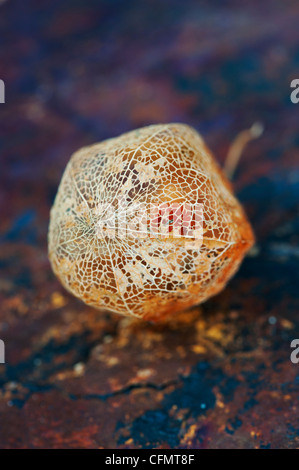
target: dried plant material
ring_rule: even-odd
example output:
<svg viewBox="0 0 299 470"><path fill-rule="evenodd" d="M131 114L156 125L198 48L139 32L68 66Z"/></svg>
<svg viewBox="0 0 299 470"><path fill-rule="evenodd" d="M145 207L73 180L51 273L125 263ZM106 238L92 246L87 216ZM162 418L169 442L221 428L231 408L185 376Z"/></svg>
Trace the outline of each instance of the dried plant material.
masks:
<svg viewBox="0 0 299 470"><path fill-rule="evenodd" d="M255 122L251 127L251 128L243 131L238 134L231 145L225 162L224 168L224 172L228 178L232 178L234 174L238 164L241 156L245 148L250 141L259 138L262 134L264 130L263 124L259 122Z"/></svg>
<svg viewBox="0 0 299 470"><path fill-rule="evenodd" d="M232 193L231 185L215 161L198 133L189 126L181 124L148 126L82 149L74 154L66 167L51 213L49 233L49 256L53 269L65 288L91 306L125 315L154 320L159 320L181 310L204 301L221 290L236 271L245 253L253 244L254 236L241 206ZM195 236L195 221L200 221L201 237ZM171 205L171 212L162 212Z"/></svg>

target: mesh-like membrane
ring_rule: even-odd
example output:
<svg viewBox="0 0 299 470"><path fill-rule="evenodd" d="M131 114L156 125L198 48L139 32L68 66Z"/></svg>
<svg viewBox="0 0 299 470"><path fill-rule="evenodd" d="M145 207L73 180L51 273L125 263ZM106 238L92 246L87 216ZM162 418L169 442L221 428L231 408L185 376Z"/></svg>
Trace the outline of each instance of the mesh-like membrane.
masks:
<svg viewBox="0 0 299 470"><path fill-rule="evenodd" d="M148 319L158 319L203 301L220 291L237 269L244 255L253 243L253 233L240 205L232 193L230 184L217 165L198 133L187 125L171 124L148 126L79 150L71 158L66 168L51 212L49 232L49 255L53 270L66 288L89 305L126 315L131 315ZM202 207L202 241L194 239L193 244L183 236L179 238L172 236L170 227L168 236L164 237L157 232L152 236L146 222L142 231L135 231L136 207L144 219L150 208L173 202L181 207L187 203ZM163 217L158 211L155 221L157 229ZM172 224L176 215L172 212L168 224ZM126 233L122 228L126 221Z"/></svg>

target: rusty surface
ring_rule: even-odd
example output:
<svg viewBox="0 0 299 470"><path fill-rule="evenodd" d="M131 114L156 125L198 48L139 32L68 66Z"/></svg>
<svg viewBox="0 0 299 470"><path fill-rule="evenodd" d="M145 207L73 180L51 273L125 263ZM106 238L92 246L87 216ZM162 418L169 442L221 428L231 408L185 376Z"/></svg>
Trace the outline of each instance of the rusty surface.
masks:
<svg viewBox="0 0 299 470"><path fill-rule="evenodd" d="M6 104L0 104L1 127L0 132L1 170L0 175L0 337L6 345L6 365L0 365L0 448L13 448L299 448L298 406L299 366L290 361L290 341L298 336L299 279L298 260L299 205L298 106L290 102L290 81L299 75L298 38L298 4L294 1L238 2L230 1L220 8L216 2L115 2L27 1L11 0L0 4L0 70L6 85ZM259 119L265 126L265 134L247 147L235 176L234 187L247 212L256 233L257 245L236 276L220 295L178 317L174 323L158 325L130 320L92 310L65 292L51 271L47 257L47 232L49 211L64 167L71 153L80 147L140 126L158 122L182 121L191 124L201 132L222 164L233 136Z"/></svg>

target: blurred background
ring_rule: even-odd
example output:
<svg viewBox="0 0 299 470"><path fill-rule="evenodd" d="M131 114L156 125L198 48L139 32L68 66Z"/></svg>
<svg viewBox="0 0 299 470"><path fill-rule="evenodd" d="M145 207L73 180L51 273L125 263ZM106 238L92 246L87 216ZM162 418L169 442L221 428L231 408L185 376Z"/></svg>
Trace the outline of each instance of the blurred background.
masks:
<svg viewBox="0 0 299 470"><path fill-rule="evenodd" d="M6 346L6 364L0 367L0 408L1 414L0 447L219 447L298 447L298 404L299 366L290 362L290 341L298 336L299 181L298 128L299 105L290 101L290 82L299 76L299 6L296 0L237 1L153 0L132 1L114 0L0 0L0 77L5 83L5 104L0 104L0 335ZM233 138L258 120L265 126L263 137L248 144L234 178L235 192L244 205L256 233L257 245L235 278L223 293L188 314L186 324L169 327L131 323L109 314L95 312L67 294L52 274L47 258L47 233L49 213L62 173L72 153L78 148L144 125L155 123L182 122L192 125L202 134L219 163L223 164Z"/></svg>

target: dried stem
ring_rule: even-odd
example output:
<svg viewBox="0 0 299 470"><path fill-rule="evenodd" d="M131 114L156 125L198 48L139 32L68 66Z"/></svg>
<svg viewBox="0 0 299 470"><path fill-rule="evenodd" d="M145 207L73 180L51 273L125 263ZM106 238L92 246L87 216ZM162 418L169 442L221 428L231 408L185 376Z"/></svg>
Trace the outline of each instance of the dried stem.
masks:
<svg viewBox="0 0 299 470"><path fill-rule="evenodd" d="M224 171L228 178L232 179L233 176L241 156L246 146L250 141L259 137L262 135L264 128L263 124L260 122L255 122L251 127L251 128L243 131L238 134L230 146L224 166Z"/></svg>

